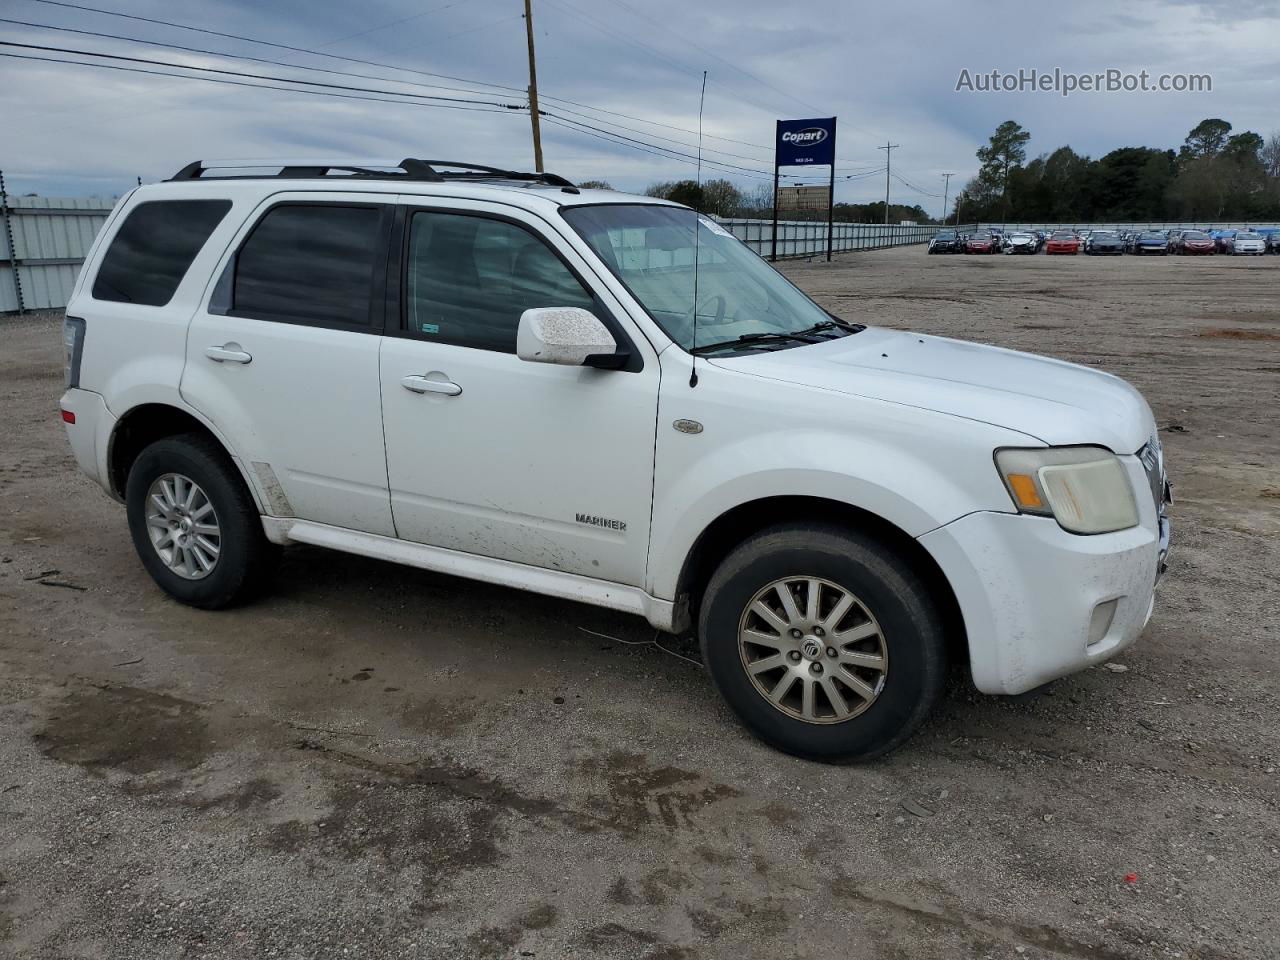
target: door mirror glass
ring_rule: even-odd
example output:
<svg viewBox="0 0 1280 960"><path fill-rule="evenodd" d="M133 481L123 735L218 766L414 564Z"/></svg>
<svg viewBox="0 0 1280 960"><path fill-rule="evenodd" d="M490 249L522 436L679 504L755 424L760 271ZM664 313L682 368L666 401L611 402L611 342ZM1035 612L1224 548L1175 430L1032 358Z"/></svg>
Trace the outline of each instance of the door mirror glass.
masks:
<svg viewBox="0 0 1280 960"><path fill-rule="evenodd" d="M525 310L520 318L517 335L517 356L525 361L575 366L587 364L590 358L603 355L612 359L617 349L616 341L604 324L590 311L577 307L548 307Z"/></svg>

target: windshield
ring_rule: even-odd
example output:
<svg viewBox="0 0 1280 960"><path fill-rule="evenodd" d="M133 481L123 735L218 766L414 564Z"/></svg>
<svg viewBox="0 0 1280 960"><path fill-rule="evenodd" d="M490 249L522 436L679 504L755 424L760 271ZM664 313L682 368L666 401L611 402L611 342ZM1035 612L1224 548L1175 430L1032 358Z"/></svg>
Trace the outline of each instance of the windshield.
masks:
<svg viewBox="0 0 1280 960"><path fill-rule="evenodd" d="M1073 240L1077 237L1071 233L1059 232L1052 235L1052 239L1061 240Z"/></svg>
<svg viewBox="0 0 1280 960"><path fill-rule="evenodd" d="M1242 239L1253 240L1262 239L1260 234L1249 232L1240 232L1236 234L1236 239Z"/></svg>
<svg viewBox="0 0 1280 960"><path fill-rule="evenodd" d="M837 327L830 316L762 259L716 223L686 208L648 204L606 204L563 209L561 214L603 260L670 338L686 350L737 341L744 337L755 339ZM697 324L695 345L693 323L695 222L701 224L697 234ZM791 341L769 341L771 348L806 343L807 338Z"/></svg>
<svg viewBox="0 0 1280 960"><path fill-rule="evenodd" d="M1164 242L1166 238L1163 234L1155 233L1145 233L1141 235L1140 240L1144 242Z"/></svg>
<svg viewBox="0 0 1280 960"><path fill-rule="evenodd" d="M1187 231L1182 236L1184 240L1190 239L1193 240L1205 240L1209 239L1208 235L1202 232L1194 231Z"/></svg>
<svg viewBox="0 0 1280 960"><path fill-rule="evenodd" d="M936 235L936 239L952 239L956 236L954 231L947 230L945 231L939 231Z"/></svg>
<svg viewBox="0 0 1280 960"><path fill-rule="evenodd" d="M1107 240L1118 238L1116 233L1108 231L1096 231L1091 234L1091 239Z"/></svg>

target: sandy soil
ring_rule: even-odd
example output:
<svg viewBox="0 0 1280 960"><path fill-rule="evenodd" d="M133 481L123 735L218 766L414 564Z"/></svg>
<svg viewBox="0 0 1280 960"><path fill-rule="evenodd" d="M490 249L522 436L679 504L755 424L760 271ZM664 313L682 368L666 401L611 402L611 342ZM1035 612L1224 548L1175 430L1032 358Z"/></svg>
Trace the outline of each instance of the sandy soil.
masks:
<svg viewBox="0 0 1280 960"><path fill-rule="evenodd" d="M291 549L277 593L250 608L217 614L189 610L162 597L133 556L122 510L75 470L56 412L61 370L56 316L0 320L0 957L280 957L446 957L1265 958L1280 956L1280 699L1275 641L1280 627L1280 260L931 257L907 248L786 267L797 282L847 318L1002 344L1099 366L1133 380L1157 410L1176 487L1175 551L1151 627L1115 673L1098 667L1019 701L978 696L958 676L936 716L908 747L872 767L824 767L784 757L750 740L720 705L698 667L651 645L644 623L608 612L317 550Z"/></svg>

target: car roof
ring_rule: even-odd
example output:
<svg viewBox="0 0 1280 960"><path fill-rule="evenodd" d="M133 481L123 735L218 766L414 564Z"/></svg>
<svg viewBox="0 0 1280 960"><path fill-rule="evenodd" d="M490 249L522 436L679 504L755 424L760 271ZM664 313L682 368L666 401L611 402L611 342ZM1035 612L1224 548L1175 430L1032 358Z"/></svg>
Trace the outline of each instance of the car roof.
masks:
<svg viewBox="0 0 1280 960"><path fill-rule="evenodd" d="M555 175L509 173L500 171L453 174L428 178L395 173L367 173L335 175L328 170L352 170L356 166L296 165L278 161L230 162L202 166L198 160L170 180L138 187L134 192L136 202L160 199L224 198L255 203L278 193L333 193L497 201L538 213L573 206L608 204L642 204L688 208L667 200L602 189L582 189ZM207 176L208 172L262 168L280 169L281 173Z"/></svg>

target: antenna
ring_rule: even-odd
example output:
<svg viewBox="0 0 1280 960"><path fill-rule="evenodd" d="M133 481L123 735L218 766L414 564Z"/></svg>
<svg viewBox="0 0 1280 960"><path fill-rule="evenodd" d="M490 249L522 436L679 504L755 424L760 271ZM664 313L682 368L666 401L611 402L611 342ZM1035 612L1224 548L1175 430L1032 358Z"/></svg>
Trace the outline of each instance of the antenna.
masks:
<svg viewBox="0 0 1280 960"><path fill-rule="evenodd" d="M697 333L698 285L700 253L700 210L695 210L694 231L694 263L692 323L692 347L697 348ZM702 79L698 122L697 177L697 196L701 201L701 179L703 110L705 101L705 91L708 72L704 69ZM695 352L691 356L691 373L689 383L690 388L696 387L698 382Z"/></svg>

